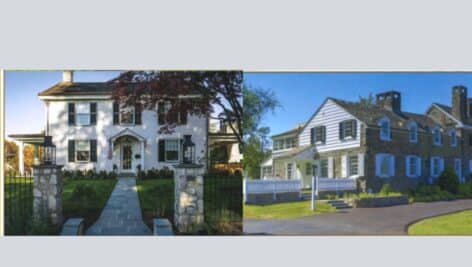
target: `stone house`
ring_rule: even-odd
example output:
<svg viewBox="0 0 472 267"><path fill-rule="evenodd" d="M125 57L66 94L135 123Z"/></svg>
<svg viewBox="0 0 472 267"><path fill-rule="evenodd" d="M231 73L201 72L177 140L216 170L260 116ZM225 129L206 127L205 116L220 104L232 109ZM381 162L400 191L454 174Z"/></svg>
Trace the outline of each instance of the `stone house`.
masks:
<svg viewBox="0 0 472 267"><path fill-rule="evenodd" d="M447 166L453 168L462 182L466 181L472 173L472 98L468 98L467 87L456 86L452 88L452 105L448 106L434 102L424 114L418 114L405 111L401 109L401 94L393 90L376 95L376 104L362 104L358 102L350 102L328 97L305 124L287 132L272 136L274 146L272 156L261 165L261 177L279 177L283 179L300 179L304 187L310 187L312 175L331 178L358 179L360 188L364 190L379 190L383 183L388 182L396 189L405 190L414 186L419 182L432 183Z"/></svg>

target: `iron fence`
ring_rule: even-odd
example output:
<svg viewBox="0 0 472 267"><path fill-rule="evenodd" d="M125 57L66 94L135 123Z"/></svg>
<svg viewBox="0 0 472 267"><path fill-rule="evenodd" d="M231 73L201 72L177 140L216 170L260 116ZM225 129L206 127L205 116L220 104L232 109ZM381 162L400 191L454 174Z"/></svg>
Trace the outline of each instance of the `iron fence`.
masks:
<svg viewBox="0 0 472 267"><path fill-rule="evenodd" d="M21 175L15 172L5 173L5 193L5 235L24 235L28 233L33 217L33 178L31 174L27 174Z"/></svg>

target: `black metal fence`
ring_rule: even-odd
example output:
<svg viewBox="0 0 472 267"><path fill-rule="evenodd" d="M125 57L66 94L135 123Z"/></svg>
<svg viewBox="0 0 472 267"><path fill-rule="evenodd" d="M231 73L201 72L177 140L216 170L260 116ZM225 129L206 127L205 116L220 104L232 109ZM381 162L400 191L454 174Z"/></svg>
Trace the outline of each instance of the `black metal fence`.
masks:
<svg viewBox="0 0 472 267"><path fill-rule="evenodd" d="M242 187L242 176L228 173L229 172L222 172L212 173L210 172L204 176L204 214L206 223L215 234L242 234L242 215L243 210Z"/></svg>
<svg viewBox="0 0 472 267"><path fill-rule="evenodd" d="M23 235L28 234L31 226L33 214L33 179L31 174L21 175L17 173L11 172L9 173L5 173L5 182L4 186L5 190L4 194L5 198L5 235Z"/></svg>

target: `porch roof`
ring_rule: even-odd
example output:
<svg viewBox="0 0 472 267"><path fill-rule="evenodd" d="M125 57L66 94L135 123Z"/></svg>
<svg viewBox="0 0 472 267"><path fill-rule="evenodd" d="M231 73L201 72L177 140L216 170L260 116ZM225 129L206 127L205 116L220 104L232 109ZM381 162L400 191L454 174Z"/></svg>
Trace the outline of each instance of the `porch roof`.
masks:
<svg viewBox="0 0 472 267"><path fill-rule="evenodd" d="M278 155L274 156L274 159L281 158L286 158L290 157L297 160L306 160L313 159L314 157L314 146L310 145L306 145L304 146L298 147L286 152L282 153Z"/></svg>
<svg viewBox="0 0 472 267"><path fill-rule="evenodd" d="M14 134L8 135L8 137L16 141L21 142L27 144L35 145L44 143L44 138L45 134L43 133L37 133L33 134Z"/></svg>
<svg viewBox="0 0 472 267"><path fill-rule="evenodd" d="M109 138L110 141L113 141L120 137L129 135L134 137L140 141L145 141L145 138L128 128L126 128L115 135Z"/></svg>

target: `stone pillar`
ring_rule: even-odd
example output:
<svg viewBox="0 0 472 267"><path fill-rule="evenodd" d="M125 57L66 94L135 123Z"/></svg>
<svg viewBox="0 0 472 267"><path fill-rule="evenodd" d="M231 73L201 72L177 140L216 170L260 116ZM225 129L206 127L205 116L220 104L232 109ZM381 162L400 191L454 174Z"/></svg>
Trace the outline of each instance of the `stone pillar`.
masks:
<svg viewBox="0 0 472 267"><path fill-rule="evenodd" d="M204 170L203 165L191 164L180 164L180 165L175 166L174 176L175 192L174 223L179 232L188 232L192 230L192 228L204 222L203 191L203 178Z"/></svg>
<svg viewBox="0 0 472 267"><path fill-rule="evenodd" d="M62 205L63 179L61 170L62 166L54 165L35 165L33 168L33 197L33 210L34 218L40 220L48 220L55 225L62 224L63 217L62 210Z"/></svg>

